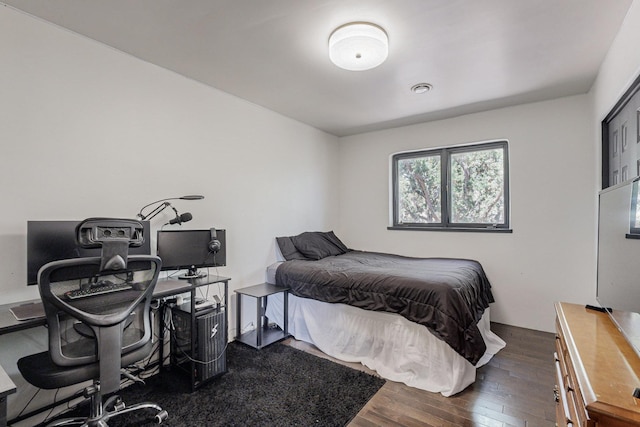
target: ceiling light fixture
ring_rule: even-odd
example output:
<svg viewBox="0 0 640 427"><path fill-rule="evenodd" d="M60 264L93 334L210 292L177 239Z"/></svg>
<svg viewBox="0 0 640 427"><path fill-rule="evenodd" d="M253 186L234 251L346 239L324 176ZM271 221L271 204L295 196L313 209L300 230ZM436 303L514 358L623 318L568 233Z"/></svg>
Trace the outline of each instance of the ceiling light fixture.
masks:
<svg viewBox="0 0 640 427"><path fill-rule="evenodd" d="M428 83L419 83L411 87L411 91L417 94L422 94L428 92L433 89L432 85Z"/></svg>
<svg viewBox="0 0 640 427"><path fill-rule="evenodd" d="M356 22L345 24L333 31L329 38L329 55L332 62L337 66L344 69L352 71L361 71L371 69L377 67L385 61L388 55L388 37L384 29L374 24L362 22Z"/></svg>

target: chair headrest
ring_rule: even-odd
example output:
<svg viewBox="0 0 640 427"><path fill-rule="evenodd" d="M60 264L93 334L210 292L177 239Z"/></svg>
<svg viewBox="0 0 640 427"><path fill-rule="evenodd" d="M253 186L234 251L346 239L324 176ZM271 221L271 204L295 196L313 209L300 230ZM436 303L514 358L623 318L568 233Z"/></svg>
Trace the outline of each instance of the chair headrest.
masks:
<svg viewBox="0 0 640 427"><path fill-rule="evenodd" d="M85 248L102 248L100 271L112 271L125 269L127 267L128 255L128 248L141 246L144 242L143 226L140 221L132 219L102 218L88 218L81 222L76 229L76 238L79 245Z"/></svg>

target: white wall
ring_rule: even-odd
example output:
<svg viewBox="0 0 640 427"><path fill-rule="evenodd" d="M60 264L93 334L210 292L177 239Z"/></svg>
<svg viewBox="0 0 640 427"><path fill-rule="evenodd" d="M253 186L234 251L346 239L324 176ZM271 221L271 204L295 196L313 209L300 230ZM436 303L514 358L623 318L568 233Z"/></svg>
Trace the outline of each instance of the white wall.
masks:
<svg viewBox="0 0 640 427"><path fill-rule="evenodd" d="M471 258L481 262L492 284L496 301L491 310L493 321L540 330L552 331L554 326L553 302L559 300L593 304L595 295L595 264L594 153L589 98L584 95L502 109L445 120L342 138L340 142L340 216L339 235L347 245L358 249L393 252L413 256L435 256ZM452 145L494 139L509 139L512 234L386 230L389 223L389 155L400 151Z"/></svg>
<svg viewBox="0 0 640 427"><path fill-rule="evenodd" d="M4 207L0 222L0 292L4 303L37 296L35 287L26 288L26 224L29 219L80 219L91 216L133 217L143 205L158 199L189 194L205 194L205 201L175 201L174 206L181 212L190 211L195 219L182 228L226 228L228 237L228 266L220 272L231 277L234 288L264 280L265 266L275 259L275 236L313 229L329 229L337 214L335 189L337 138L257 106L5 7L0 9L0 139L2 146L0 177L0 198ZM174 216L169 212L153 221L153 231Z"/></svg>
<svg viewBox="0 0 640 427"><path fill-rule="evenodd" d="M601 141L600 131L601 121L640 72L640 0L635 0L632 5L589 94L557 100L502 109L435 122L348 137L340 139L340 216L339 235L353 248L395 252L415 256L446 256L475 258L482 262L492 283L496 301L492 308L492 319L499 322L553 332L553 301L595 303L595 276L597 221L597 193L600 187ZM501 138L510 139L511 197L513 234L455 233L386 230L389 220L389 155L395 152Z"/></svg>
<svg viewBox="0 0 640 427"><path fill-rule="evenodd" d="M329 230L337 220L336 174L337 138L242 100L5 7L0 7L0 198L3 213L0 218L0 305L37 297L37 286L26 287L26 220L59 219L81 219L92 216L133 217L143 205L162 198L193 194L205 195L204 201L175 201L174 206L181 212L190 211L194 218L182 228L227 228L227 266L219 269L220 274L231 277L230 290L265 281L265 267L276 260L275 237L310 230ZM10 396L9 418L15 416L32 394L17 376L16 361L21 355L32 353L45 344L43 331L32 330L0 337L0 363L18 384L21 393ZM174 216L169 213L152 221L152 232ZM235 325L230 324L230 336L235 335ZM229 319L234 321L233 305Z"/></svg>
<svg viewBox="0 0 640 427"><path fill-rule="evenodd" d="M626 16L622 26L607 55L601 67L597 78L590 92L593 100L593 123L595 131L595 148L597 155L598 188L601 187L600 165L601 159L601 142L600 129L602 121L640 73L640 50L638 46L640 39L640 0L634 0Z"/></svg>

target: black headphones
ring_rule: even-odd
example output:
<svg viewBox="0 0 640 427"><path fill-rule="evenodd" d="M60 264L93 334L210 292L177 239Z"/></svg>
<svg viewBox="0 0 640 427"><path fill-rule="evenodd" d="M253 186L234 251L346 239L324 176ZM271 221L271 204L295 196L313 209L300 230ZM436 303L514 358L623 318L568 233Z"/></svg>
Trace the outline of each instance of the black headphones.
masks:
<svg viewBox="0 0 640 427"><path fill-rule="evenodd" d="M208 244L208 247L209 251L215 254L216 253L221 249L221 244L219 240L217 238L217 232L215 228L211 228L211 240Z"/></svg>

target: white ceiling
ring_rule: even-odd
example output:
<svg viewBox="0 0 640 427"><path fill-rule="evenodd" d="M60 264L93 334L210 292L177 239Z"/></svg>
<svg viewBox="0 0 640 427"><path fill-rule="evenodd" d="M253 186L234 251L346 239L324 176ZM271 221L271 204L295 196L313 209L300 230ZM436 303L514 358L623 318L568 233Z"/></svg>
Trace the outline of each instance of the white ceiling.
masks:
<svg viewBox="0 0 640 427"><path fill-rule="evenodd" d="M617 33L632 0L54 0L1 0L6 4L137 57L339 136L438 119L495 108L588 92L608 49ZM328 37L336 27L351 21L368 21L382 26L388 34L390 42L389 60L377 68L361 72L340 70L328 60ZM414 95L409 87L420 82L432 83L434 89L426 94Z"/></svg>

